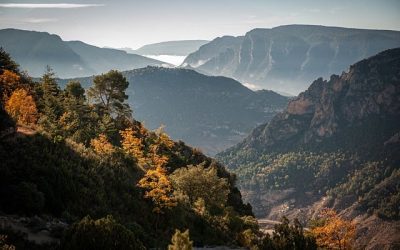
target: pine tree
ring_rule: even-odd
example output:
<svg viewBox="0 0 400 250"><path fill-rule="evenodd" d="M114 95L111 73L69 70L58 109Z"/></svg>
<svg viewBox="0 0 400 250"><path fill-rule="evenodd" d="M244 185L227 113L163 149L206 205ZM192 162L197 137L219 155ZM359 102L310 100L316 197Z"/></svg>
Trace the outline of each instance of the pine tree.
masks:
<svg viewBox="0 0 400 250"><path fill-rule="evenodd" d="M67 84L65 89L64 92L63 101L64 109L67 111L73 111L77 112L80 116L80 118L85 118L85 116L89 112L88 105L84 102L86 102L85 94L84 96L85 91L82 87L80 83L76 81L72 81Z"/></svg>
<svg viewBox="0 0 400 250"><path fill-rule="evenodd" d="M108 114L103 114L105 115L101 116L97 126L97 133L106 135L107 137L111 139L111 141L116 142L113 140L118 134L118 130L114 119Z"/></svg>
<svg viewBox="0 0 400 250"><path fill-rule="evenodd" d="M61 91L59 88L55 79L55 75L51 68L47 66L47 69L40 82L38 91L39 95L39 100L41 100L38 104L39 109L42 115L39 122L46 131L54 135L59 134L61 129L58 123L58 120L63 113L63 108L62 104Z"/></svg>
<svg viewBox="0 0 400 250"><path fill-rule="evenodd" d="M62 127L61 128L64 133L64 137L71 137L74 141L82 143L87 144L89 141L96 133L94 126L99 118L91 112L90 106L87 104L86 99L84 94L85 92L81 85L78 81L72 81L67 84L63 94L63 107L65 111L59 119L59 122ZM99 131L99 133L106 132L104 131Z"/></svg>
<svg viewBox="0 0 400 250"><path fill-rule="evenodd" d="M83 87L81 85L79 81L72 81L68 82L65 88L65 90L66 96L73 97L79 100L85 100L85 91Z"/></svg>
<svg viewBox="0 0 400 250"><path fill-rule="evenodd" d="M122 116L120 117L130 117L131 111L129 105L124 102L128 99L128 97L125 92L129 84L125 77L119 72L115 70L112 70L107 73L95 77L93 81L94 85L88 90L88 95L94 102L99 108L100 112L104 112L114 117Z"/></svg>

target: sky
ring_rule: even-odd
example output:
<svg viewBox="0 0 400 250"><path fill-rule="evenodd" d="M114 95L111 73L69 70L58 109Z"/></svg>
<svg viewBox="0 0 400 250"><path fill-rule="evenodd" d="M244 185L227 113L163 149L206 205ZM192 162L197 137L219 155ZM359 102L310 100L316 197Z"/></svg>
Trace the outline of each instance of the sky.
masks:
<svg viewBox="0 0 400 250"><path fill-rule="evenodd" d="M102 47L106 46L116 48L127 47L135 49L143 45L163 41L197 39L211 40L219 36L228 35L240 36L255 28L269 28L289 24L308 24L332 26L373 29L400 30L400 0L320 0L316 1L306 0L184 0L60 0L53 1L47 0L36 1L30 0L0 0L0 29L11 28L40 31L44 31L61 36L62 40L80 40L84 42Z"/></svg>

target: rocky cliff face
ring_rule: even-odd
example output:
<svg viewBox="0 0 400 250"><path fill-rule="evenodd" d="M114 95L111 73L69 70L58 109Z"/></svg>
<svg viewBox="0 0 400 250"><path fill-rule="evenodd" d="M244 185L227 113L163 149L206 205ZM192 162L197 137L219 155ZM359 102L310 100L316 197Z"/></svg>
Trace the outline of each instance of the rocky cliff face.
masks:
<svg viewBox="0 0 400 250"><path fill-rule="evenodd" d="M216 156L236 173L243 197L252 205L255 216L275 220L284 215L290 218L297 217L305 224L316 215L321 208L330 207L340 212L342 216L353 219L358 223L356 244L364 249L375 249L383 246L397 248L400 244L399 220L400 190L400 102L400 48L385 51L377 55L354 64L348 71L340 76L334 75L328 80L318 79L304 92L289 102L287 108L276 116L269 122L258 127L241 143Z"/></svg>
<svg viewBox="0 0 400 250"><path fill-rule="evenodd" d="M399 122L400 110L400 48L386 51L366 60L361 61L350 67L348 73L344 73L340 76L332 75L328 81L320 78L313 82L307 90L289 102L286 110L272 119L272 121L257 128L242 144L248 147L263 148L263 150L273 150L280 146L284 147L291 140L290 147L312 143L320 143L326 139L343 132L349 127L361 124L369 118L388 119Z"/></svg>
<svg viewBox="0 0 400 250"><path fill-rule="evenodd" d="M366 30L306 25L290 25L267 29L255 29L249 32L243 37L225 37L216 39L203 46L197 51L188 56L183 65L193 67L202 72L214 75L223 75L237 79L245 83L255 84L261 87L295 94L306 89L311 81L319 77L329 77L329 75L343 71L350 65L364 58L371 56L384 50L400 46L400 32L391 31Z"/></svg>
<svg viewBox="0 0 400 250"><path fill-rule="evenodd" d="M229 58L229 55L234 56L234 51L238 50L243 39L243 37L223 36L224 37L219 37L215 39L211 42L201 46L196 52L190 54L185 60L182 66L185 67L187 66L195 68L204 68L204 70L213 65L212 60L221 60L224 56L227 57L225 61L226 63L232 60L232 58ZM215 58L215 56L221 54L221 58ZM222 70L218 68L214 70L220 71L218 70ZM214 64L218 62L214 62Z"/></svg>

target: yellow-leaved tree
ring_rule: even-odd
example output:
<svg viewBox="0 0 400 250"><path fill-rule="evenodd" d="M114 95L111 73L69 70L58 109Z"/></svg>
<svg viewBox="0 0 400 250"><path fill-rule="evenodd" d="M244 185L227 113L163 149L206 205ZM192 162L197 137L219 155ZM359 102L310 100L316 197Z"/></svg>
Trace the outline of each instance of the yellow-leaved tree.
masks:
<svg viewBox="0 0 400 250"><path fill-rule="evenodd" d="M96 153L100 155L107 156L108 156L114 153L115 152L115 148L114 147L108 140L105 134L100 134L98 138L92 139L90 143Z"/></svg>
<svg viewBox="0 0 400 250"><path fill-rule="evenodd" d="M172 141L168 135L169 134L166 134L164 130L165 126L163 125L161 125L155 132L158 137L157 140L157 144L161 145L169 149L170 149L174 146L174 142Z"/></svg>
<svg viewBox="0 0 400 250"><path fill-rule="evenodd" d="M9 70L3 70L2 74L0 74L0 92L2 95L0 98L1 99L5 102L16 88L20 87L20 83L21 77L17 74Z"/></svg>
<svg viewBox="0 0 400 250"><path fill-rule="evenodd" d="M139 165L143 167L146 163L146 158L144 152L144 147L142 138L139 137L136 132L134 132L132 128L128 128L120 132L120 134L122 138L121 145L122 143L122 147L127 154L131 155L136 158L139 164Z"/></svg>
<svg viewBox="0 0 400 250"><path fill-rule="evenodd" d="M352 244L354 240L355 234L355 224L351 221L344 219L340 218L334 210L330 209L325 209L320 213L319 225L312 228L311 232L316 239L318 246L328 249L335 249L343 250L352 249Z"/></svg>
<svg viewBox="0 0 400 250"><path fill-rule="evenodd" d="M160 214L163 214L165 210L171 209L177 206L177 200L174 195L174 191L167 172L166 168L169 158L163 154L163 146L160 142L160 138L158 135L153 144L149 146L149 150L145 156L146 167L148 167L146 173L143 178L139 181L137 185L145 190L144 197L148 199L151 199L154 205L153 212L156 213L155 230L158 231L158 225Z"/></svg>
<svg viewBox="0 0 400 250"><path fill-rule="evenodd" d="M151 164L156 167L160 166L161 167L165 168L167 164L169 159L165 154L167 152L171 150L174 145L174 143L170 138L164 131L164 125L161 125L155 132L156 138L153 144L151 144L149 148L148 159L150 163Z"/></svg>
<svg viewBox="0 0 400 250"><path fill-rule="evenodd" d="M17 89L12 93L5 106L7 112L17 123L26 125L35 124L37 120L38 114L35 101L32 96L28 94L28 92L24 89Z"/></svg>
<svg viewBox="0 0 400 250"><path fill-rule="evenodd" d="M173 192L174 191L166 170L163 166L168 159L169 158L165 159L165 157L155 158L155 167L148 170L143 178L139 181L138 186L146 190L144 196L146 199L151 199L154 205L153 212L156 213L155 230L158 231L158 224L160 216L167 209L171 209L177 205L177 199L174 197Z"/></svg>
<svg viewBox="0 0 400 250"><path fill-rule="evenodd" d="M158 214L163 213L163 210L167 209L171 209L177 205L177 201L173 195L173 188L171 183L168 177L167 172L162 166L158 166L154 169L149 169L146 173L144 177L139 181L138 186L146 190L144 196L144 197L152 200L154 204L153 212Z"/></svg>

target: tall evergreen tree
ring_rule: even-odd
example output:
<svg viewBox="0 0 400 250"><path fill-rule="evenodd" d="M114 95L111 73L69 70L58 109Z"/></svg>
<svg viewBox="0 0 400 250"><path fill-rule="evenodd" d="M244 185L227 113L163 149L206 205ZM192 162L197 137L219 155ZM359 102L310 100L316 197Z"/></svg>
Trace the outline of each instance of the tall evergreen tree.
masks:
<svg viewBox="0 0 400 250"><path fill-rule="evenodd" d="M65 95L69 97L73 97L79 100L85 100L85 90L81 85L79 81L69 81L66 86L65 89Z"/></svg>
<svg viewBox="0 0 400 250"><path fill-rule="evenodd" d="M100 109L100 111L107 113L114 117L118 117L120 116L125 117L130 116L131 112L129 105L125 102L128 98L125 92L129 84L125 77L119 72L115 70L112 70L107 73L95 77L93 81L94 85L88 90L88 95L95 103Z"/></svg>
<svg viewBox="0 0 400 250"><path fill-rule="evenodd" d="M42 115L38 123L43 126L46 130L52 134L57 134L60 130L58 120L63 113L62 98L61 91L56 81L54 73L50 67L47 67L46 71L42 77L39 85L39 89L38 93L40 102L38 104L39 110L41 111Z"/></svg>
<svg viewBox="0 0 400 250"><path fill-rule="evenodd" d="M97 116L93 117L91 114L91 109L87 104L85 94L85 90L78 81L72 81L67 83L64 91L63 100L64 112L59 120L60 123L63 128L64 136L67 137L71 137L75 141L83 143L88 144L90 140L95 136L96 132L92 125L96 120Z"/></svg>

